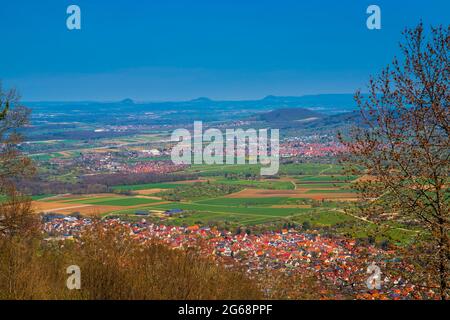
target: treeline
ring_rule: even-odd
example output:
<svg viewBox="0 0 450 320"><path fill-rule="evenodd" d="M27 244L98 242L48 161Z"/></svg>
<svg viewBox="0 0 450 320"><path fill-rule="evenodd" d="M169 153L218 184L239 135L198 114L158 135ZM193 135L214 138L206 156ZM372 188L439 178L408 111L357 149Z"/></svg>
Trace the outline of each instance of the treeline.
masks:
<svg viewBox="0 0 450 320"><path fill-rule="evenodd" d="M89 227L82 231L78 240L49 240L42 232L38 215L34 214L29 200L20 196L13 198L6 203L0 203L0 214L4 216L0 221L0 299L23 300L35 299L116 300L143 300L150 299L205 300L288 299L317 299L327 297L336 297L337 291L318 280L311 271L291 276L275 270L263 270L255 277L249 277L245 269L238 266L220 265L194 248L175 250L157 240L139 241L131 234L126 226L119 224L106 229L103 220L93 219ZM70 266L79 266L81 286L79 290L69 290L66 285L69 276L66 269Z"/></svg>
<svg viewBox="0 0 450 320"><path fill-rule="evenodd" d="M25 131L29 141L52 140L56 139L61 140L69 140L73 139L80 140L92 140L110 138L115 138L120 137L127 136L140 133L140 130L114 131L104 131L98 132L83 130L75 130L71 131L49 131L42 134L29 134Z"/></svg>
<svg viewBox="0 0 450 320"><path fill-rule="evenodd" d="M78 194L101 193L111 192L113 186L122 185L128 185L152 183L169 182L198 179L196 174L167 174L165 175L149 173L116 173L114 174L101 174L82 177L79 182L75 183L45 180L43 177L36 177L28 179L22 179L17 181L17 187L22 193L30 195L55 194L62 194L67 193Z"/></svg>
<svg viewBox="0 0 450 320"><path fill-rule="evenodd" d="M183 174L185 173L168 174L140 173L117 173L113 174L104 174L92 175L86 176L82 179L84 183L93 184L102 184L108 186L108 187L120 185L130 185L151 183L168 182L180 181L189 180L194 180L198 178L198 176L194 174Z"/></svg>
<svg viewBox="0 0 450 320"><path fill-rule="evenodd" d="M196 183L181 186L158 193L157 195L161 196L163 199L171 201L192 200L204 198L213 198L222 196L237 192L243 190L243 186L222 184L210 183L209 182L205 183L196 182Z"/></svg>

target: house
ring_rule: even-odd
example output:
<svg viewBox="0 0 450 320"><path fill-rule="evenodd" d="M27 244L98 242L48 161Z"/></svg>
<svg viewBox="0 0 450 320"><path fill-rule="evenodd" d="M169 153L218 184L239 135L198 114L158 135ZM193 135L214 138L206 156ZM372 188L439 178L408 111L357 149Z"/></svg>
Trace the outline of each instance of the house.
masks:
<svg viewBox="0 0 450 320"><path fill-rule="evenodd" d="M54 213L46 213L48 214L44 214L42 217L43 222L49 222L55 219L64 219L66 216L62 214Z"/></svg>
<svg viewBox="0 0 450 320"><path fill-rule="evenodd" d="M198 225L195 225L187 227L187 230L191 231L195 231L199 230L200 227Z"/></svg>

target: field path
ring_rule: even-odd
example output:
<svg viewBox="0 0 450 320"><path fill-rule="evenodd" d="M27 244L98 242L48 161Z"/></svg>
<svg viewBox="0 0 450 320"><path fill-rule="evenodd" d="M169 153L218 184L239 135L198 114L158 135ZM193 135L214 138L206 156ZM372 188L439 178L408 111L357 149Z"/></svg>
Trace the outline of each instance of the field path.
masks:
<svg viewBox="0 0 450 320"><path fill-rule="evenodd" d="M294 190L297 190L297 184L293 181L295 180L290 180L290 181L294 187Z"/></svg>
<svg viewBox="0 0 450 320"><path fill-rule="evenodd" d="M333 168L333 165L330 164L329 167L324 169L319 172L319 175L322 175L324 172L329 170Z"/></svg>
<svg viewBox="0 0 450 320"><path fill-rule="evenodd" d="M370 224L374 224L376 223L366 218L355 215L345 211L346 210L338 209L333 209L333 211L335 211L343 213L348 215L352 217L360 220ZM400 230L402 231L415 233L419 233L421 231L416 230L412 230L400 227L392 227L390 228Z"/></svg>

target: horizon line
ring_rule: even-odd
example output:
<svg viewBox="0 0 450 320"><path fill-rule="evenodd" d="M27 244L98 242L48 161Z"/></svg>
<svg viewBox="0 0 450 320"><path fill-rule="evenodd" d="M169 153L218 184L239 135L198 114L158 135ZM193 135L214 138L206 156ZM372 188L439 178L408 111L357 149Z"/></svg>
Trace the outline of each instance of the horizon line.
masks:
<svg viewBox="0 0 450 320"><path fill-rule="evenodd" d="M134 104L153 103L178 102L190 102L198 100L198 101L202 100L214 102L229 102L252 101L260 101L269 98L300 98L304 97L325 96L352 96L356 93L319 93L315 94L293 95L275 95L269 94L259 98L246 98L238 98L234 99L230 98L219 99L215 98L210 98L206 96L201 96L194 98L179 99L169 100L142 100L126 97L122 99L114 100L95 100L91 99L79 100L33 100L23 100L22 103L112 103L123 102L127 100L131 100ZM362 92L362 94L366 94L366 92Z"/></svg>

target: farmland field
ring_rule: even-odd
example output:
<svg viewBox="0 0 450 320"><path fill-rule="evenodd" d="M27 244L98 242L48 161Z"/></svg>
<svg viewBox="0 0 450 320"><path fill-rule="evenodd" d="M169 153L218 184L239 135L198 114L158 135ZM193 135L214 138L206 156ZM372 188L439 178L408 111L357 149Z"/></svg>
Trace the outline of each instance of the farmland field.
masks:
<svg viewBox="0 0 450 320"><path fill-rule="evenodd" d="M39 154L30 156L31 158L32 159L36 161L48 161L55 158L59 158L64 156L63 154L59 153L53 153L49 154Z"/></svg>
<svg viewBox="0 0 450 320"><path fill-rule="evenodd" d="M244 207L220 205L213 205L197 203L169 203L171 204L166 204L144 207L140 208L140 210L160 210L181 209L192 214L186 217L176 218L175 220L171 220L172 222L183 223L189 222L196 223L200 222L205 223L213 221L223 221L234 222L239 224L246 225L251 221L254 224L277 220L281 218L286 218L292 216L304 214L308 212L308 209L288 208L253 207ZM135 210L131 209L123 210L115 211L114 214L117 215L133 214Z"/></svg>
<svg viewBox="0 0 450 320"><path fill-rule="evenodd" d="M94 198L80 199L69 201L64 202L67 203L71 203L90 204L101 205L108 206L106 205L115 206L133 206L153 203L160 202L160 200L153 199L149 198L125 197L105 197L103 198Z"/></svg>
<svg viewBox="0 0 450 320"><path fill-rule="evenodd" d="M312 190L309 190L305 192L308 194L319 194L336 193L352 193L356 192L356 191L349 189L316 189Z"/></svg>
<svg viewBox="0 0 450 320"><path fill-rule="evenodd" d="M339 188L350 187L351 185L350 183L340 182L336 182L324 183L320 182L316 183L312 182L307 182L309 183L296 183L297 187L300 188L309 189L328 188Z"/></svg>
<svg viewBox="0 0 450 320"><path fill-rule="evenodd" d="M253 180L233 179L216 179L215 182L217 183L224 184L239 185L245 187L249 187L265 189L288 190L294 189L294 184L289 181L269 180L268 179L262 180Z"/></svg>
<svg viewBox="0 0 450 320"><path fill-rule="evenodd" d="M299 222L318 217L323 225L344 220L349 217L329 210L339 206L337 200L353 200L356 196L350 188L352 180L356 178L333 174L342 170L340 166L325 164L291 164L282 166L282 172L291 174L282 176L278 179L244 178L241 174L259 170L253 166L245 165L223 166L193 166L185 171L195 170L200 176L206 175L206 177L190 181L182 181L128 185L117 185L111 188L114 192L127 190L139 192L140 196L125 196L112 193L106 194L84 195L37 199L36 203L48 203L46 210L55 210L62 213L68 213L72 211L89 212L97 212L104 216L112 215L127 216L134 216L137 210L161 212L171 209L182 209L184 214L171 218L169 223L186 224L224 222L240 225L256 225L286 219L292 219ZM172 197L166 198L167 193Z"/></svg>
<svg viewBox="0 0 450 320"><path fill-rule="evenodd" d="M185 170L185 172L192 173L197 173L201 176L221 176L229 174L249 174L258 175L260 171L260 165L246 165L248 164L240 165L229 165L223 164L225 165L194 165L189 168Z"/></svg>
<svg viewBox="0 0 450 320"><path fill-rule="evenodd" d="M155 196L160 194L150 194L154 197L144 196L124 196L111 193L107 194L53 196L45 195L33 197L34 208L39 212L54 212L66 214L77 212L83 215L95 215L105 218L110 216L121 217L125 219L137 219L136 212L148 212L148 219L175 225L221 225L230 228L267 226L287 223L308 224L314 228L323 228L332 227L344 234L348 234L354 237L366 237L371 225L342 212L340 201L355 201L357 195L350 189L351 185L344 176L318 175L309 174L304 176L289 176L278 179L247 180L243 179L228 179L215 175L208 176L209 183L204 180L180 181L169 183L155 183L114 187L115 191L124 187L129 190L156 191L185 192L191 188L194 193L196 188L210 188L216 185L226 185L230 181L232 186L245 186L243 190L224 195L212 195L198 198L194 197L181 201L167 201ZM389 236L393 241L400 242L408 241L410 234L401 228L390 230ZM163 212L171 209L181 209L182 213L171 217L151 213ZM331 170L329 165L305 166L301 165L309 170ZM253 186L247 182L254 182Z"/></svg>
<svg viewBox="0 0 450 320"><path fill-rule="evenodd" d="M268 197L266 198L220 198L205 200L197 201L197 203L215 205L243 206L265 206L278 205L287 203L292 199L280 197Z"/></svg>
<svg viewBox="0 0 450 320"><path fill-rule="evenodd" d="M307 175L303 176L297 177L297 181L301 183L304 182L333 182L337 183L342 182L350 182L358 178L357 176L334 175L333 175Z"/></svg>

